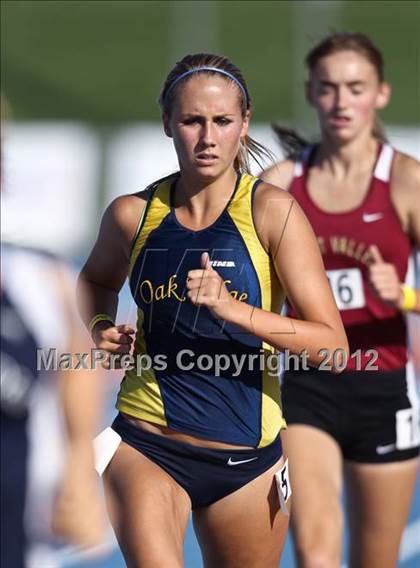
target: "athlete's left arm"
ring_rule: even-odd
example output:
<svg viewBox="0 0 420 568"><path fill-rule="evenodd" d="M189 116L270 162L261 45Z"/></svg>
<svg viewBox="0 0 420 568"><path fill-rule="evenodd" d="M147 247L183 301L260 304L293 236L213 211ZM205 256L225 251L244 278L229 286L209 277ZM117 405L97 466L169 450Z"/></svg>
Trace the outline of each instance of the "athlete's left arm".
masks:
<svg viewBox="0 0 420 568"><path fill-rule="evenodd" d="M408 233L417 250L420 250L420 163L411 157L397 153L395 159L391 184L391 198L404 230ZM401 310L420 313L420 290L405 286L400 280L396 269L394 265L383 260L378 248L372 245L371 251L374 262L370 265L369 276L371 284L378 295L386 302Z"/></svg>
<svg viewBox="0 0 420 568"><path fill-rule="evenodd" d="M273 260L274 266L280 280L291 302L302 319L295 319L261 309L233 299L230 295L216 271L210 266L207 253L203 255L201 270L190 271L187 285L189 289L188 296L195 305L206 305L216 317L231 322L280 350L287 350L298 354L306 350L308 362L315 366L320 365L329 353L334 363L339 359L348 355L348 346L345 332L325 272L317 241L310 225L296 201L286 192L263 182L258 188L254 202L254 213L256 229L262 244Z"/></svg>

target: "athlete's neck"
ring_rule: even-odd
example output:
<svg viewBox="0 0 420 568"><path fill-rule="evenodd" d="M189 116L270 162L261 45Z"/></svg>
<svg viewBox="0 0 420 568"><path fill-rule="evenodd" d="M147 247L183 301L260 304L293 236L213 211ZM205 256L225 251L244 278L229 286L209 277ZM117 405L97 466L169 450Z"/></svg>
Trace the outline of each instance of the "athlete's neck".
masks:
<svg viewBox="0 0 420 568"><path fill-rule="evenodd" d="M232 196L237 180L237 174L232 167L215 180L208 181L191 176L182 171L175 188L174 201L175 207L187 210L189 215L198 222L209 214L218 209L222 210Z"/></svg>
<svg viewBox="0 0 420 568"><path fill-rule="evenodd" d="M376 160L378 149L378 140L370 134L364 135L360 135L349 141L344 144L339 144L335 141L330 140L328 137L324 136L318 148L316 159L316 163L322 168L328 169L331 175L338 179L342 179L354 173L359 173L372 170L374 164Z"/></svg>

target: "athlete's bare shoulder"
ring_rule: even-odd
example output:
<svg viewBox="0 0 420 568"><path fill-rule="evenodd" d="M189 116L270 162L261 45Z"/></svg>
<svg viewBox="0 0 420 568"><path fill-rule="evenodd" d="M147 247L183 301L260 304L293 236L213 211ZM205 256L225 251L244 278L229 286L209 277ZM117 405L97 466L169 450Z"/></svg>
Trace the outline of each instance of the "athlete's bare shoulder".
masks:
<svg viewBox="0 0 420 568"><path fill-rule="evenodd" d="M253 207L253 213L256 230L259 237L265 249L268 251L271 245L269 245L272 235L278 232L278 227L282 226L286 223L292 207L295 200L288 192L272 184L263 181L256 190Z"/></svg>
<svg viewBox="0 0 420 568"><path fill-rule="evenodd" d="M402 153L396 152L393 168L391 182L391 193L393 201L398 211L406 221L405 225L409 233L413 236L417 243L420 243L420 162L414 158Z"/></svg>
<svg viewBox="0 0 420 568"><path fill-rule="evenodd" d="M420 192L420 161L412 157L397 151L395 155L395 159L393 169L392 183L395 183L401 186L401 190L405 189L409 191Z"/></svg>
<svg viewBox="0 0 420 568"><path fill-rule="evenodd" d="M289 187L293 178L294 164L293 160L289 159L278 162L272 166L261 173L260 176L263 180L270 184L272 184L283 189L288 190Z"/></svg>
<svg viewBox="0 0 420 568"><path fill-rule="evenodd" d="M258 186L255 196L255 203L266 204L273 200L282 200L288 202L294 201L294 199L287 190L280 187L270 182L267 182L264 178L260 178L263 180Z"/></svg>
<svg viewBox="0 0 420 568"><path fill-rule="evenodd" d="M137 193L124 195L118 197L112 201L104 215L103 222L107 222L117 230L121 231L127 242L131 242L135 234L137 227L145 206L150 195L150 190L146 189Z"/></svg>

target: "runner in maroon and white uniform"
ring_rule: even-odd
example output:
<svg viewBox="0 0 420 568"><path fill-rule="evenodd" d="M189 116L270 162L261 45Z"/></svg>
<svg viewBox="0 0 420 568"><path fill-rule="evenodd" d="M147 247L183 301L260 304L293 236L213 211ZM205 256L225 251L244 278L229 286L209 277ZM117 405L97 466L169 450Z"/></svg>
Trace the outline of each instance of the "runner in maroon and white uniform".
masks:
<svg viewBox="0 0 420 568"><path fill-rule="evenodd" d="M377 122L376 111L387 106L391 87L384 81L382 56L370 39L361 34L334 34L321 41L308 55L309 80L307 86L308 100L318 113L321 131L321 142L311 145L289 130L276 128L288 158L264 173L263 179L290 191L309 219L317 237L331 286L344 323L350 346L350 355L343 373L338 375L327 371L337 354L325 352L325 362L316 369L286 370L283 383L283 410L289 426L283 437L291 462L291 472L294 489L293 530L299 567L339 567L341 558L342 514L340 498L343 468L347 484L350 533L350 567L389 568L396 566L401 535L407 519L417 471L420 438L419 429L419 404L416 396L413 373L409 363L405 311L420 312L420 293L406 283L410 255L420 240L420 167L417 161L394 150L387 142Z"/></svg>

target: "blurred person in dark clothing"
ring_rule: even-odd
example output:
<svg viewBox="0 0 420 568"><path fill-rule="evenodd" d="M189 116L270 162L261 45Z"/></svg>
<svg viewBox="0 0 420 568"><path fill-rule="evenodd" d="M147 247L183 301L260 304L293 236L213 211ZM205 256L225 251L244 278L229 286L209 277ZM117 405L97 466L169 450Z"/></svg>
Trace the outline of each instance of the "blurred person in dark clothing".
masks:
<svg viewBox="0 0 420 568"><path fill-rule="evenodd" d="M7 242L2 238L1 253L2 265L0 295L1 307L1 545L1 568L55 566L53 549L65 542L88 548L99 543L102 533L102 512L93 465L93 449L92 442L99 420L100 398L96 374L88 370L43 370L36 351L54 349L59 353L86 353L90 347L87 337L81 330L74 305L73 277L65 263L45 252Z"/></svg>

